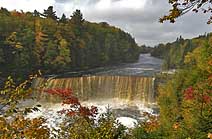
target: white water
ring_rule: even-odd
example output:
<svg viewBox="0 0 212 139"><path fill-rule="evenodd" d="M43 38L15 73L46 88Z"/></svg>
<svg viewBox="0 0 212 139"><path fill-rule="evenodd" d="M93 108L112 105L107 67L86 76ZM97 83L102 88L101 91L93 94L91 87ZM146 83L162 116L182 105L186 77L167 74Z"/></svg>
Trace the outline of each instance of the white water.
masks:
<svg viewBox="0 0 212 139"><path fill-rule="evenodd" d="M122 114L118 113L118 116L116 116L116 120L126 127L131 128L135 127L138 123L139 121L137 120L142 120L146 118L142 116L143 112L153 113L153 110L150 108L145 107L141 102L129 102L125 100L115 99L109 99L107 100L98 100L88 101L82 102L82 105L87 107L96 106L98 109L98 114L96 118L98 119L100 115L107 112L108 106L113 112L113 110L117 110L122 111ZM55 103L46 103L41 105L43 106L40 108L40 111L35 112L27 114L27 118L35 118L42 117L46 119L46 121L45 126L46 124L48 128L49 127L52 133L56 134L58 134L52 130L55 129L57 130L60 129L60 124L62 123L66 116L63 114L58 113L58 111L68 108L69 108L69 105L63 105L59 103L53 104ZM138 113L135 115L134 116L138 118L137 119L130 117L132 116L127 117L126 114L130 113L133 117L133 113L128 111L128 110L133 108L136 112L140 111L139 112L140 117L138 117Z"/></svg>

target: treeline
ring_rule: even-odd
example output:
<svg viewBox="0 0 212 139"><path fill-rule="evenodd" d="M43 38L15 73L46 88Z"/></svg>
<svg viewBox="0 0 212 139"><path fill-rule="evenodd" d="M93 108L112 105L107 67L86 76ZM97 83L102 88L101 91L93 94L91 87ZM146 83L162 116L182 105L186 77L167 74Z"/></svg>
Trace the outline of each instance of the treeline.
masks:
<svg viewBox="0 0 212 139"><path fill-rule="evenodd" d="M9 11L3 7L0 10L0 68L1 76L5 76L9 75L16 76L23 76L38 70L40 70L47 74L52 73L64 72L64 71L85 69L112 64L115 64L123 62L129 62L137 60L139 55L138 49L139 49L134 39L127 33L118 28L111 26L105 22L99 23L91 23L85 20L80 10L76 10L70 18L68 18L63 14L61 18L58 18L51 5L48 9L41 13L35 10L34 12L27 12Z"/></svg>
<svg viewBox="0 0 212 139"><path fill-rule="evenodd" d="M154 49L154 48L149 46L143 45L142 44L139 48L139 52L142 54L151 53Z"/></svg>
<svg viewBox="0 0 212 139"><path fill-rule="evenodd" d="M155 47L151 52L151 54L152 56L164 59L163 68L166 69L175 69L182 68L184 64L185 56L189 53L187 52L191 52L196 48L203 45L209 40L210 36L212 36L212 32L208 34L202 35L196 38L190 39L184 39L180 36L175 42L164 44L160 44Z"/></svg>

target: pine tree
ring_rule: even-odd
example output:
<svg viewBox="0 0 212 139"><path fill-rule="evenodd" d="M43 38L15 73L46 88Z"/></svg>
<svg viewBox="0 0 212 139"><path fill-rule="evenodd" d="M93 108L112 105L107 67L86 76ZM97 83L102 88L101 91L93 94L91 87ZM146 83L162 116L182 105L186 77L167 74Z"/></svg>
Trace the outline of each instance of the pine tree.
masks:
<svg viewBox="0 0 212 139"><path fill-rule="evenodd" d="M73 14L71 17L71 23L74 24L78 25L82 25L82 24L84 21L83 16L80 10L77 9Z"/></svg>
<svg viewBox="0 0 212 139"><path fill-rule="evenodd" d="M60 20L58 21L62 23L67 23L67 19L68 20L65 15L66 14L63 14Z"/></svg>
<svg viewBox="0 0 212 139"><path fill-rule="evenodd" d="M40 17L40 13L36 10L34 10L33 15L35 17Z"/></svg>
<svg viewBox="0 0 212 139"><path fill-rule="evenodd" d="M47 18L50 18L54 20L57 20L58 18L56 15L56 11L53 11L53 6L49 6L47 10L44 10L43 16Z"/></svg>

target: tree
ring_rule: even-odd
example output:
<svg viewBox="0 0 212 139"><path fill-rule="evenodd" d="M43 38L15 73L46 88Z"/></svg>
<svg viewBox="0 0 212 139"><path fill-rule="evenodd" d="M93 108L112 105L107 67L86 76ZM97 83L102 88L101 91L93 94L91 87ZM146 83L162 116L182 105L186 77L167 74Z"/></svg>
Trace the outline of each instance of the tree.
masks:
<svg viewBox="0 0 212 139"><path fill-rule="evenodd" d="M44 59L43 59L44 61L44 65L43 65L48 71L48 68L53 67L54 67L54 63L53 62L55 59L57 55L57 45L51 40L50 42L49 40L45 49L44 56L43 54Z"/></svg>
<svg viewBox="0 0 212 139"><path fill-rule="evenodd" d="M44 61L43 58L43 56L45 52L45 47L47 44L48 38L48 34L47 36L44 32L43 34L42 27L41 23L39 19L38 18L35 22L35 42L34 53L36 60L36 65L38 66L42 66Z"/></svg>
<svg viewBox="0 0 212 139"><path fill-rule="evenodd" d="M6 43L10 45L9 46L15 49L22 49L23 47L21 43L19 41L18 43L17 36L17 32L12 32L10 36L7 38L6 39Z"/></svg>
<svg viewBox="0 0 212 139"><path fill-rule="evenodd" d="M33 15L35 17L40 17L40 13L36 10L34 10Z"/></svg>
<svg viewBox="0 0 212 139"><path fill-rule="evenodd" d="M59 43L60 43L58 47L59 51L59 53L57 57L56 58L55 62L57 63L58 67L63 67L63 68L67 67L67 64L68 66L71 62L70 49L67 47L68 45L67 41L65 39L61 39Z"/></svg>
<svg viewBox="0 0 212 139"><path fill-rule="evenodd" d="M58 19L56 15L56 11L53 10L53 6L49 6L47 10L44 10L43 16L47 18L52 18L50 19L57 20Z"/></svg>
<svg viewBox="0 0 212 139"><path fill-rule="evenodd" d="M17 32L12 32L11 35L10 35L7 37L5 42L8 48L4 49L8 51L7 59L8 61L11 65L10 67L13 69L15 69L19 70L22 65L22 64L26 64L27 63L26 60L28 59L25 59L27 55L26 52L24 55L24 48L22 44L18 39L18 37Z"/></svg>
<svg viewBox="0 0 212 139"><path fill-rule="evenodd" d="M32 98L31 96L32 92L32 88L29 88L33 79L38 76L37 73L34 77L34 75L30 75L31 81L30 79L23 82L19 84L15 83L14 80L10 77L6 80L3 89L0 89L0 115L1 113L0 122L0 138L2 139L23 138L32 138L36 139L49 138L50 136L49 128L48 127L43 125L45 120L42 118L29 119L24 117L24 114L26 114L29 112L38 111L40 106L38 105L32 108L28 108L20 109L20 106L18 106L19 102L22 101ZM7 119L9 118L10 120Z"/></svg>
<svg viewBox="0 0 212 139"><path fill-rule="evenodd" d="M65 14L64 13L59 21L62 23L67 23L67 20L69 19L67 19Z"/></svg>
<svg viewBox="0 0 212 139"><path fill-rule="evenodd" d="M10 15L10 12L5 8L1 7L0 12L1 13L5 14L6 15Z"/></svg>
<svg viewBox="0 0 212 139"><path fill-rule="evenodd" d="M159 21L162 22L166 21L167 20L171 22L172 23L174 23L176 19L177 18L185 14L190 11L194 11L195 13L199 13L197 12L202 11L204 13L211 13L212 11L211 4L212 6L212 1L210 0L169 0L170 5L172 5L172 9L169 12L169 14L162 17L161 17ZM207 24L208 24L212 23L212 13L207 22Z"/></svg>
<svg viewBox="0 0 212 139"><path fill-rule="evenodd" d="M82 25L82 24L84 21L83 16L80 10L77 9L73 14L71 17L71 23L78 25Z"/></svg>

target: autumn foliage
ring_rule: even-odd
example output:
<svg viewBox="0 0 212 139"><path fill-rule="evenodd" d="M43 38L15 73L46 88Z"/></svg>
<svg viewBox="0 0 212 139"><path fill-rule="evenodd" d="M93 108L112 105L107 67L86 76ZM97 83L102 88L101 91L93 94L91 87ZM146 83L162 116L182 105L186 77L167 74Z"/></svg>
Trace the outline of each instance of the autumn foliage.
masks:
<svg viewBox="0 0 212 139"><path fill-rule="evenodd" d="M64 109L60 111L59 112L59 113L68 115L69 116L80 116L88 118L92 118L96 116L98 111L96 106L91 106L91 108L85 107L81 105L78 98L73 95L73 93L72 89L46 89L42 91L52 95L57 95L61 97L62 99L62 104L65 105L70 105L70 108L68 109Z"/></svg>
<svg viewBox="0 0 212 139"><path fill-rule="evenodd" d="M31 83L32 79L37 78L38 74L35 75L31 75L29 76L29 80L27 80L19 84L15 83L15 81L11 78L13 77L8 77L7 81L5 81L5 83L4 87L0 89L0 139L20 139L24 138L31 139L31 138L36 139L46 139L50 137L50 131L48 127L43 125L45 123L45 119L41 118L30 119L25 117L25 115L29 112L38 111L37 107L22 108L22 109L17 105L22 101L23 101L27 99L32 99L31 96L33 90L29 86Z"/></svg>
<svg viewBox="0 0 212 139"><path fill-rule="evenodd" d="M190 100L194 98L194 90L192 86L188 88L184 91L184 99L186 100Z"/></svg>
<svg viewBox="0 0 212 139"><path fill-rule="evenodd" d="M212 1L210 0L168 0L169 4L173 7L169 10L169 14L162 17L161 17L159 21L162 23L167 20L171 22L172 23L174 23L176 19L177 18L191 11L195 13L202 12L204 14L208 13L207 16L209 13L209 17L207 23L207 24L211 24L212 22L212 14L211 16L212 10Z"/></svg>
<svg viewBox="0 0 212 139"><path fill-rule="evenodd" d="M160 119L161 129L167 133L166 138L171 138L175 139L182 138L207 138L211 138L212 126L212 92L212 80L211 76L212 72L212 63L211 65L212 53L211 36L208 36L207 38L201 41L196 39L197 40L191 40L198 42L199 46L192 51L193 52L188 52L184 59L184 63L178 71L172 78L172 80L168 81L163 87L162 84L159 88L159 98L158 102L160 107Z"/></svg>
<svg viewBox="0 0 212 139"><path fill-rule="evenodd" d="M37 118L30 120L32 119L27 118L27 119L22 116L17 116L16 118L9 123L8 122L7 120L2 117L0 117L0 139L9 139L24 138L31 139L29 138L38 139L48 139L50 134L49 129L45 126L43 126L43 123L46 121L42 118Z"/></svg>

